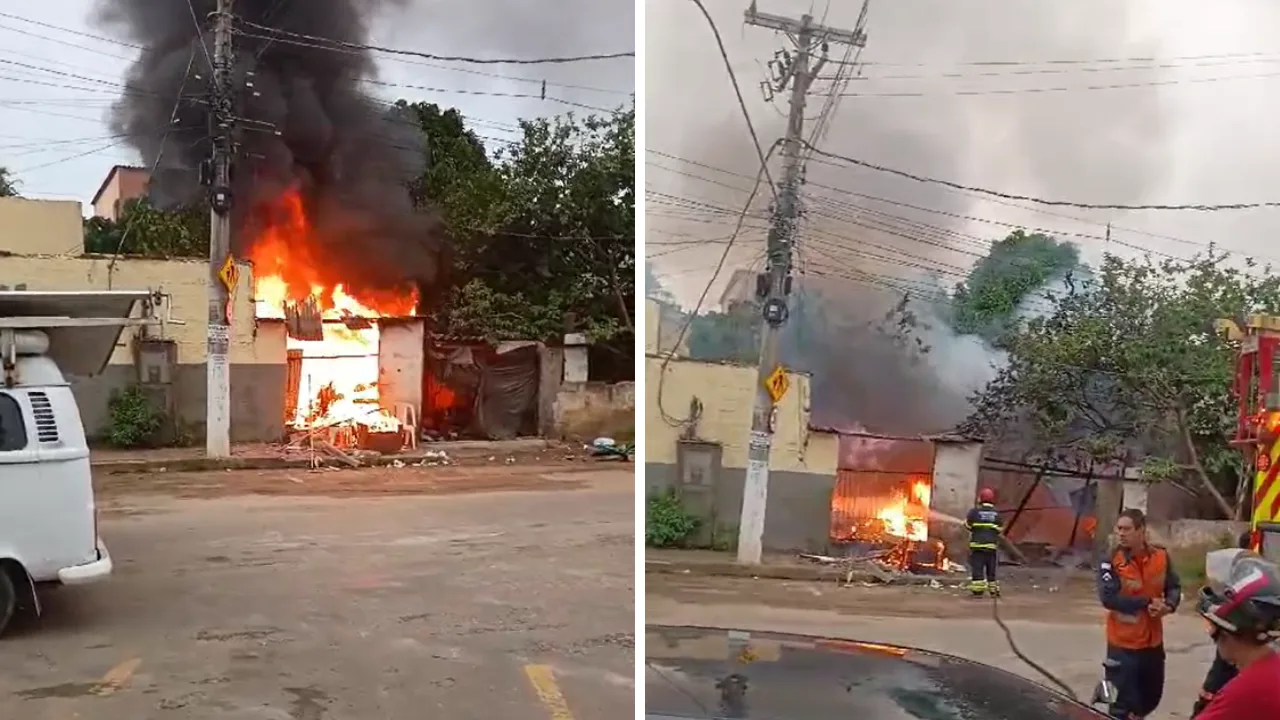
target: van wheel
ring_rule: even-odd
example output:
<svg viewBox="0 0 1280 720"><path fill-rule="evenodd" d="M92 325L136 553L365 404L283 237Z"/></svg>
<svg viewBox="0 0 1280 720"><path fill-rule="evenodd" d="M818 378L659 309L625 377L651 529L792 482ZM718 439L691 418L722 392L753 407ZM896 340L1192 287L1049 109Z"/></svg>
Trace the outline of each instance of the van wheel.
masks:
<svg viewBox="0 0 1280 720"><path fill-rule="evenodd" d="M0 567L0 636L3 636L4 632L14 615L17 602L17 592L10 574L5 567Z"/></svg>

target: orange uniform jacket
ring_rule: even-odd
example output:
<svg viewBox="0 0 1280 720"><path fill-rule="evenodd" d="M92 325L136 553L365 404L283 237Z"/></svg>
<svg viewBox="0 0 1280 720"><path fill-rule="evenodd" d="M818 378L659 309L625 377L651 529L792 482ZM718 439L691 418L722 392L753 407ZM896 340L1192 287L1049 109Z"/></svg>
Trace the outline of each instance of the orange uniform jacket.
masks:
<svg viewBox="0 0 1280 720"><path fill-rule="evenodd" d="M1100 602L1107 610L1106 633L1109 646L1122 649L1136 649L1155 648L1163 645L1163 619L1151 616L1147 608L1153 599L1162 597L1171 608L1176 609L1181 598L1181 583L1165 549L1149 544L1144 551L1133 553L1124 548L1115 548L1099 566L1098 585Z"/></svg>

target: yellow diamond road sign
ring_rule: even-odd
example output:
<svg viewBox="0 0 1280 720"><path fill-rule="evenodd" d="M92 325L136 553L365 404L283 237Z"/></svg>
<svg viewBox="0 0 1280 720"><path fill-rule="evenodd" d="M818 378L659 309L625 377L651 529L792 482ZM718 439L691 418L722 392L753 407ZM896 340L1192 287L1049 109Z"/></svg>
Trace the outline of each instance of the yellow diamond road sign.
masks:
<svg viewBox="0 0 1280 720"><path fill-rule="evenodd" d="M226 288L229 293L234 293L238 283L239 275L239 270L234 261L234 256L228 255L226 260L222 267L218 272L218 276Z"/></svg>
<svg viewBox="0 0 1280 720"><path fill-rule="evenodd" d="M765 386L775 404L785 395L789 388L789 378L784 368L779 364L768 377L765 382Z"/></svg>

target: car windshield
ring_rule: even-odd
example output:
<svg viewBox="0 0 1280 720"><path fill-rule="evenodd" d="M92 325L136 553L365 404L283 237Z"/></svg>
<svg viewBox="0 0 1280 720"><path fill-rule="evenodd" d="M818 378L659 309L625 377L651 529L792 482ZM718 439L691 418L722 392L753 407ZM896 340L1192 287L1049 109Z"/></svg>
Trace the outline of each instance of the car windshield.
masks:
<svg viewBox="0 0 1280 720"><path fill-rule="evenodd" d="M650 626L646 635L646 717L655 720L670 718L748 718L762 720L802 720L833 718L868 720L1094 720L1106 716L1035 683L999 669L945 655L890 646L769 633Z"/></svg>

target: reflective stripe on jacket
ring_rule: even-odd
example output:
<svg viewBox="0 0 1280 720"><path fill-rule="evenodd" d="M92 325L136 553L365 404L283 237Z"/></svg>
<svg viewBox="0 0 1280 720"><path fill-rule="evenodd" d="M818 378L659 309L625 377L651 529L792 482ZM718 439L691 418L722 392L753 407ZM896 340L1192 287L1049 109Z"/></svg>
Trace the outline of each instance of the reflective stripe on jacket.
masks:
<svg viewBox="0 0 1280 720"><path fill-rule="evenodd" d="M1179 577L1171 565L1167 551L1161 547L1149 545L1142 552L1132 553L1124 548L1117 548L1108 555L1108 561L1100 563L1098 571L1098 589L1100 602L1107 609L1106 632L1108 646L1126 649L1156 648L1163 645L1163 619L1151 616L1147 608L1154 599L1162 597L1171 608L1176 609L1181 598L1181 586Z"/></svg>
<svg viewBox="0 0 1280 720"><path fill-rule="evenodd" d="M999 514L992 503L982 503L968 512L965 524L970 533L969 549L997 549L998 541L1002 531L999 521Z"/></svg>

